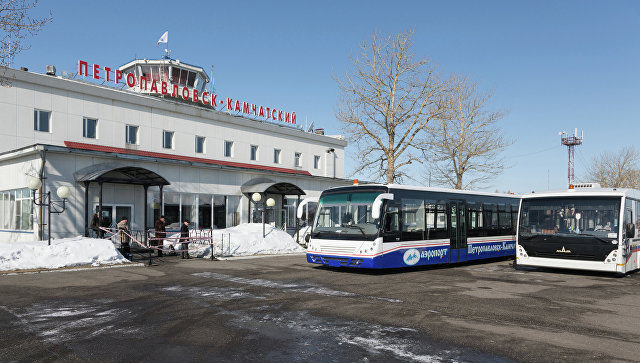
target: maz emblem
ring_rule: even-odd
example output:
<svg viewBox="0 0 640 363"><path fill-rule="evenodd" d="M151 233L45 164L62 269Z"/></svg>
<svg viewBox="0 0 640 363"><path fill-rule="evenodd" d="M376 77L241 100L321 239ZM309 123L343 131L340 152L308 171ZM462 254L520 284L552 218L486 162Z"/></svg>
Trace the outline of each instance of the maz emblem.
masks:
<svg viewBox="0 0 640 363"><path fill-rule="evenodd" d="M571 250L565 249L564 245L561 250L556 250L556 253L571 253Z"/></svg>

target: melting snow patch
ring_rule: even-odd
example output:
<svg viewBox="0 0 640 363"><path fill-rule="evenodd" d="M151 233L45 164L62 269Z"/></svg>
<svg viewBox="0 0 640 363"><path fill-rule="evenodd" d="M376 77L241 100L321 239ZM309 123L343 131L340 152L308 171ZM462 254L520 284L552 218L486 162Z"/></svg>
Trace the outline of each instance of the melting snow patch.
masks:
<svg viewBox="0 0 640 363"><path fill-rule="evenodd" d="M240 288L228 288L214 287L206 288L173 286L171 287L162 288L163 291L174 294L185 295L193 297L208 298L214 298L218 300L223 300L228 301L228 300L252 298L259 299L264 299L264 297L255 295L247 292Z"/></svg>
<svg viewBox="0 0 640 363"><path fill-rule="evenodd" d="M367 360L380 361L447 362L465 361L470 357L467 353L439 345L428 340L418 331L409 328L385 326L361 321L318 317L312 315L305 311L291 312L284 312L272 306L263 306L259 308L235 312L231 311L226 313L234 317L229 324L241 327L262 335L269 339L276 339L280 341L276 346L281 348L281 354L296 354L294 360L313 360L320 356L327 361Z"/></svg>
<svg viewBox="0 0 640 363"><path fill-rule="evenodd" d="M127 321L134 314L126 309L109 307L107 302L94 300L89 302L66 305L62 302L52 301L28 306L23 308L11 309L5 306L0 306L4 310L16 317L20 327L26 331L34 333L49 342L62 343L104 334L116 334L120 336L124 334L136 334L139 329L126 329L122 327L122 321Z"/></svg>
<svg viewBox="0 0 640 363"><path fill-rule="evenodd" d="M354 293L330 289L326 287L309 284L301 284L290 282L280 282L261 279L250 279L223 274L208 272L204 272L200 273L195 273L192 275L196 276L243 284L297 292L327 296L354 297L363 296ZM376 300L380 300L395 303L401 303L402 300L384 298L369 296L364 296L364 297Z"/></svg>

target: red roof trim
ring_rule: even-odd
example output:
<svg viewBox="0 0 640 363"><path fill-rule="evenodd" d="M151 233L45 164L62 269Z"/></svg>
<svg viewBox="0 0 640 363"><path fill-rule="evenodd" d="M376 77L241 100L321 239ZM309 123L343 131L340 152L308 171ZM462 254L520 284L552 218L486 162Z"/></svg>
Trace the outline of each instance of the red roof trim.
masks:
<svg viewBox="0 0 640 363"><path fill-rule="evenodd" d="M95 151L143 156L157 158L175 160L194 162L215 165L234 167L248 169L267 171L271 171L290 174L312 176L308 171L258 165L209 159L194 157L176 155L138 150L134 150L122 148L98 145L66 141L64 143L66 147L75 149Z"/></svg>

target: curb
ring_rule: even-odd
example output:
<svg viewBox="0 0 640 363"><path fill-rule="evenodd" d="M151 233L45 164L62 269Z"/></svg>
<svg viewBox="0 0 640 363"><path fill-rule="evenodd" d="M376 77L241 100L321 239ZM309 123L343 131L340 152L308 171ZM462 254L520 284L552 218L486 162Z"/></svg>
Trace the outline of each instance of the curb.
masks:
<svg viewBox="0 0 640 363"><path fill-rule="evenodd" d="M259 255L239 256L230 256L226 257L222 256L216 256L217 259L221 261L231 261L235 260L254 259L273 257L294 256L305 256L307 252L295 252L297 253L277 254L263 254Z"/></svg>
<svg viewBox="0 0 640 363"><path fill-rule="evenodd" d="M134 267L143 267L146 265L143 263L132 263L130 264L110 265L78 267L65 267L54 269L28 270L20 270L0 271L0 276L8 276L30 274L50 273L59 272L85 271L92 270L109 269L113 268Z"/></svg>

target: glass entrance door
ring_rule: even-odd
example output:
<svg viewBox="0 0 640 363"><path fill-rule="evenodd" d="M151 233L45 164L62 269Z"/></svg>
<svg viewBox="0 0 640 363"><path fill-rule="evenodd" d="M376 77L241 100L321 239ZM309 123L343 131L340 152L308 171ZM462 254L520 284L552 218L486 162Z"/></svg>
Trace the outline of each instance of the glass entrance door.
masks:
<svg viewBox="0 0 640 363"><path fill-rule="evenodd" d="M130 230L132 229L133 221L133 206L129 205L120 205L102 204L102 226L108 228L115 228L117 223L123 218L121 217L127 217ZM99 206L95 204L95 213L99 213Z"/></svg>

